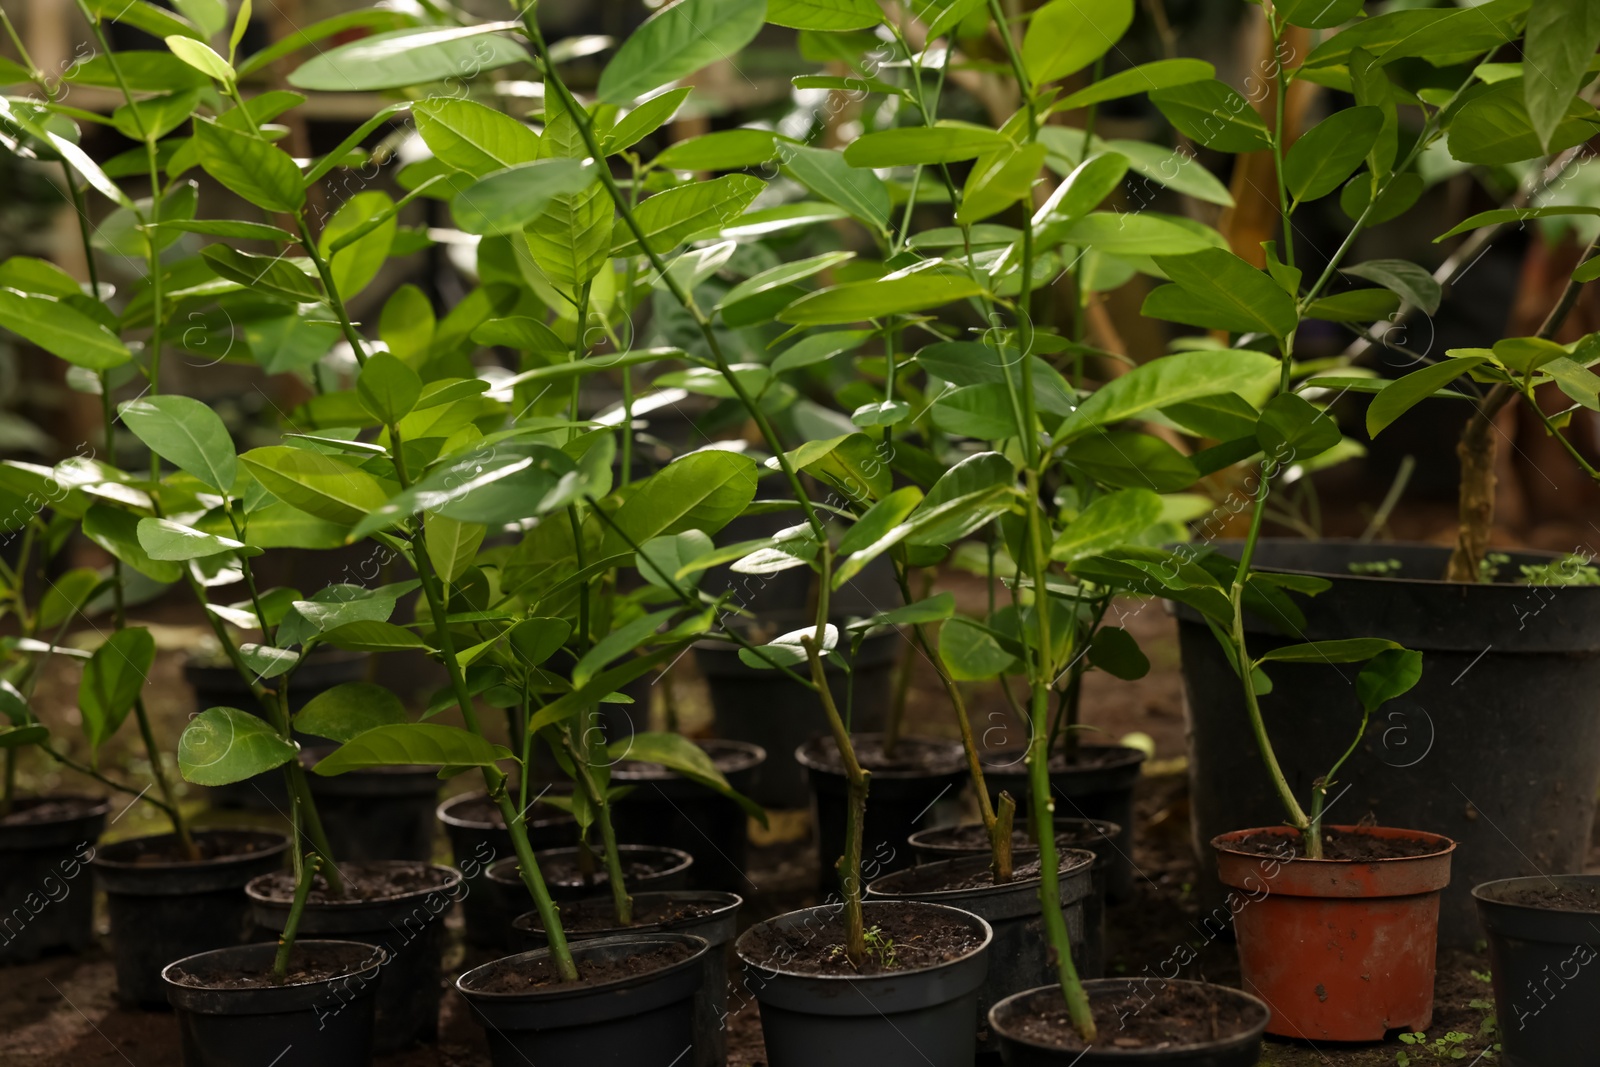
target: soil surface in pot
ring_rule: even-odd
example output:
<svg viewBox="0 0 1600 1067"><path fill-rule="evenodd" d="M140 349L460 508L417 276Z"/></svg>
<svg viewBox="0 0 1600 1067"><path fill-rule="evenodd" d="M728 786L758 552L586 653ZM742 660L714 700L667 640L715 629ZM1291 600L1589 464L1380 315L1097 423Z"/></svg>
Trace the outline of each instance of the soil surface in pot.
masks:
<svg viewBox="0 0 1600 1067"><path fill-rule="evenodd" d="M1324 860L1366 862L1378 860L1409 858L1434 855L1442 849L1436 840L1420 838L1382 837L1324 829ZM1293 846L1295 859L1306 857L1302 837L1271 833L1256 833L1231 841L1228 847L1236 851L1278 859L1283 859L1285 843Z"/></svg>
<svg viewBox="0 0 1600 1067"><path fill-rule="evenodd" d="M748 767L753 763L751 753L742 749L710 750L702 749L719 771L725 774ZM656 778L678 778L678 773L657 764L624 759L614 765L613 772L637 777Z"/></svg>
<svg viewBox="0 0 1600 1067"><path fill-rule="evenodd" d="M656 945L618 959L595 960L581 959L577 961L579 972L578 986L597 985L663 970L692 956L695 948L682 942ZM500 994L515 994L558 986L572 987L573 983L561 983L551 960L545 958L528 961L502 962L472 981L473 992Z"/></svg>
<svg viewBox="0 0 1600 1067"><path fill-rule="evenodd" d="M1059 750L1052 752L1048 765L1049 774L1057 774L1072 770L1088 770L1104 766L1125 763L1129 758L1129 750L1119 747L1095 746L1083 746L1070 760L1067 754ZM1014 769L1020 772L1026 770L1023 750L987 753L982 762L986 770L1008 771Z"/></svg>
<svg viewBox="0 0 1600 1067"><path fill-rule="evenodd" d="M497 803L484 796L479 796L456 805L449 811L452 817L464 822L486 824L502 830L505 826L504 818ZM529 807L526 818L528 823L533 823L572 818L556 808L540 803L535 803Z"/></svg>
<svg viewBox="0 0 1600 1067"><path fill-rule="evenodd" d="M449 882L450 875L425 864L350 863L341 865L339 869L345 880L345 895L340 897L330 894L325 878L320 874L316 876L309 898L310 903L320 904L363 903L396 898L418 892L443 889ZM293 871L280 871L254 882L258 892L275 903L291 903L294 891Z"/></svg>
<svg viewBox="0 0 1600 1067"><path fill-rule="evenodd" d="M919 840L922 845L964 849L975 851L988 851L990 846L989 834L981 824L962 824L922 836ZM1058 847L1088 847L1105 839L1099 832L1091 829L1085 829L1080 831L1058 832L1055 839ZM1036 851L1036 844L1025 830L1014 830L1011 836L1013 853Z"/></svg>
<svg viewBox="0 0 1600 1067"><path fill-rule="evenodd" d="M943 742L933 742L918 738L901 737L892 755L885 753L881 738L876 736L856 736L852 740L858 762L869 772L884 774L936 775L958 772L966 767L965 753ZM814 754L824 767L840 774L844 773L837 747L832 738L826 738L817 746Z"/></svg>
<svg viewBox="0 0 1600 1067"><path fill-rule="evenodd" d="M1237 1001L1213 990L1187 985L1171 984L1157 989L1097 991L1091 996L1091 1009L1099 1031L1096 1045L1113 1049L1150 1050L1183 1046L1224 1039L1248 1029L1260 1020L1252 1013L1247 1013ZM1043 1015L1031 1015L1014 1020L1014 1031L1032 1042L1069 1050L1085 1048L1064 1007Z"/></svg>
<svg viewBox="0 0 1600 1067"><path fill-rule="evenodd" d="M570 933L617 929L614 905L608 896L570 903L563 903L560 907L562 927ZM695 901L688 901L653 899L643 900L636 898L633 913L634 925L683 922L706 917L714 913L717 909Z"/></svg>
<svg viewBox="0 0 1600 1067"><path fill-rule="evenodd" d="M1600 886L1584 888L1562 887L1544 885L1531 887L1495 895L1496 903L1522 906L1550 910L1600 913Z"/></svg>
<svg viewBox="0 0 1600 1067"><path fill-rule="evenodd" d="M546 882L566 886L592 885L604 886L609 884L609 876L602 856L595 855L595 872L586 880L579 868L577 855L539 858L539 866ZM625 854L622 864L624 883L631 883L638 879L652 877L677 867L682 861L682 857L666 854L644 858Z"/></svg>
<svg viewBox="0 0 1600 1067"><path fill-rule="evenodd" d="M960 959L975 951L983 942L983 935L967 924L922 910L877 908L868 926L869 940L876 941L876 948L869 944L868 960L859 968L851 964L844 952L846 933L842 909L818 923L810 921L799 927L785 930L769 925L757 929L743 945L743 953L760 965L792 973L838 977L885 974L901 970L917 970Z"/></svg>
<svg viewBox="0 0 1600 1067"><path fill-rule="evenodd" d="M0 827L32 825L80 818L98 808L102 802L93 798L83 797L47 797L18 798L11 813L0 819Z"/></svg>
<svg viewBox="0 0 1600 1067"><path fill-rule="evenodd" d="M272 973L271 959L267 959L262 967L243 968L224 974L194 974L179 967L167 973L176 982L187 987L209 989L261 989L319 982L340 978L362 969L369 956L357 957L349 950L320 945L297 945L292 952L286 978L280 982Z"/></svg>
<svg viewBox="0 0 1600 1067"><path fill-rule="evenodd" d="M176 838L168 836L155 839L139 839L117 848L116 863L138 866L152 866L205 861L231 857L241 857L282 848L283 838L265 836L255 831L200 830L191 835L198 856L192 857L185 854Z"/></svg>
<svg viewBox="0 0 1600 1067"><path fill-rule="evenodd" d="M936 875L923 867L914 867L893 877L895 893L900 894L966 890L995 887L993 873L989 868L952 875L942 872ZM1036 878L1040 875L1041 865L1038 858L1013 866L1013 882ZM1060 869L1064 872L1077 862L1075 858L1063 857Z"/></svg>

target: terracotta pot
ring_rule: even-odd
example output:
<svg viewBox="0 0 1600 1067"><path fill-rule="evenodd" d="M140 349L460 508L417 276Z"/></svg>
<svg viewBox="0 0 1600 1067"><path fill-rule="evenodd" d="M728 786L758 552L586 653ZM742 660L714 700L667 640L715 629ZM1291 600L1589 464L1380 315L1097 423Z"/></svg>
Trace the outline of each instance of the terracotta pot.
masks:
<svg viewBox="0 0 1600 1067"><path fill-rule="evenodd" d="M1427 1030L1432 1018L1440 892L1449 882L1453 841L1440 835L1393 828L1339 826L1328 829L1377 838L1421 839L1438 846L1426 855L1368 861L1281 859L1232 847L1251 834L1282 837L1287 857L1299 834L1286 826L1223 833L1212 840L1221 881L1231 890L1224 912L1231 913L1238 945L1244 987L1269 1004L1273 1014L1266 1031L1275 1035L1315 1041L1377 1041L1396 1028Z"/></svg>

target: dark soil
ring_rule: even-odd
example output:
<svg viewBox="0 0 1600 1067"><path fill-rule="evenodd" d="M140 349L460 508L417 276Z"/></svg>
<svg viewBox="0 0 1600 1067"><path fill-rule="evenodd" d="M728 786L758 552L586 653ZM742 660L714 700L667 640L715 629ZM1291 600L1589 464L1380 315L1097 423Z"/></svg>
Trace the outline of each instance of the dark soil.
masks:
<svg viewBox="0 0 1600 1067"><path fill-rule="evenodd" d="M1106 766L1122 764L1129 760L1130 754L1126 748L1104 745L1086 745L1081 745L1070 762L1066 753L1058 750L1052 753L1048 765L1050 774L1059 774L1074 770L1090 770ZM986 752L983 761L984 769L1001 772L1024 773L1027 768L1024 760L1026 752L1023 748Z"/></svg>
<svg viewBox="0 0 1600 1067"><path fill-rule="evenodd" d="M995 887L992 870L986 866L980 868L974 865L974 869L955 872L933 872L926 866L915 867L889 876L874 885L898 894L957 891ZM1023 881L1038 878L1042 868L1035 853L1032 860L1013 866L1013 881ZM1061 855L1059 869L1063 874L1077 865L1081 857Z"/></svg>
<svg viewBox="0 0 1600 1067"><path fill-rule="evenodd" d="M319 873L315 878L308 903L325 905L355 904L394 899L442 889L448 884L449 875L426 864L358 863L341 864L339 870L345 881L345 897L331 896L325 877ZM263 877L252 884L256 891L275 903L288 904L293 901L294 879L291 871L281 871Z"/></svg>
<svg viewBox="0 0 1600 1067"><path fill-rule="evenodd" d="M717 909L692 901L656 898L641 899L636 897L633 915L634 925L657 925L668 926L707 917ZM612 901L607 897L560 904L560 914L562 927L570 933L585 933L617 929Z"/></svg>
<svg viewBox="0 0 1600 1067"><path fill-rule="evenodd" d="M939 775L960 772L966 765L966 758L959 746L947 741L916 737L901 737L892 756L885 753L881 739L876 735L854 735L851 740L857 759L863 768L875 775L901 776ZM826 769L842 775L845 771L833 738L823 738L809 746L809 753Z"/></svg>
<svg viewBox="0 0 1600 1067"><path fill-rule="evenodd" d="M987 853L990 849L989 835L982 823L968 823L928 833L918 840L920 845L974 853ZM1058 828L1055 840L1058 847L1091 848L1104 840L1103 835L1091 826L1083 829L1063 832ZM1011 837L1013 854L1036 851L1036 844L1025 830L1014 830Z"/></svg>
<svg viewBox="0 0 1600 1067"><path fill-rule="evenodd" d="M262 966L233 972L198 974L179 969L170 972L172 978L180 984L194 988L215 989L265 989L335 980L362 971L372 959L371 953L358 953L338 948L300 943L293 949L286 980L280 981L272 974L272 962L269 958Z"/></svg>
<svg viewBox="0 0 1600 1067"><path fill-rule="evenodd" d="M100 861L143 866L169 865L246 857L281 847L285 839L279 836L250 831L220 830L203 830L190 835L198 856L186 855L175 836L169 835L135 839L101 848Z"/></svg>
<svg viewBox="0 0 1600 1067"><path fill-rule="evenodd" d="M0 827L37 825L54 822L63 822L85 817L102 803L99 799L88 797L20 797L15 800L13 811L0 820Z"/></svg>
<svg viewBox="0 0 1600 1067"><path fill-rule="evenodd" d="M1359 862L1418 857L1436 854L1440 846L1431 839L1378 837L1323 828L1324 860ZM1283 859L1286 845L1292 847L1294 858L1305 858L1304 841L1299 835L1261 832L1236 839L1230 847L1242 852Z"/></svg>
<svg viewBox="0 0 1600 1067"><path fill-rule="evenodd" d="M1497 895L1496 899L1502 903L1548 910L1600 913L1600 886L1575 887L1546 884L1522 889Z"/></svg>
<svg viewBox="0 0 1600 1067"><path fill-rule="evenodd" d="M1089 1001L1099 1032L1093 1047L1151 1051L1181 1047L1225 1039L1241 1033L1264 1021L1255 1010L1247 1010L1232 998L1218 994L1203 986L1156 981L1129 989L1094 994ZM1025 1016L1014 1021L1014 1032L1031 1041L1070 1051L1086 1048L1062 1005L1042 1014Z"/></svg>
<svg viewBox="0 0 1600 1067"><path fill-rule="evenodd" d="M538 856L538 865L547 883L572 887L588 885L600 886L609 885L609 877L603 857L595 855L595 873L587 879L580 870L576 852L553 856L547 854ZM657 876L676 867L682 862L681 857L668 853L652 853L641 854L624 853L622 867L625 884L632 884L638 880Z"/></svg>
<svg viewBox="0 0 1600 1067"><path fill-rule="evenodd" d="M972 926L921 908L902 906L868 908L866 920L869 934L876 928L882 951L869 951L869 959L858 969L844 953L845 925L842 909L830 909L804 924L787 929L764 925L741 942L742 952L759 965L791 973L843 977L919 970L966 957L982 943L983 938Z"/></svg>
<svg viewBox="0 0 1600 1067"><path fill-rule="evenodd" d="M497 804L486 796L479 796L452 807L451 814L456 819L499 829L505 828L504 818ZM529 807L526 818L529 824L548 822L573 821L569 814L553 807L540 803L535 803Z"/></svg>
<svg viewBox="0 0 1600 1067"><path fill-rule="evenodd" d="M690 957L695 951L690 945L678 943L664 944L617 959L580 959L578 986L599 985L663 970ZM541 959L501 963L492 967L486 974L476 977L472 984L473 991L498 994L515 994L559 986L570 988L572 984L560 982L551 960Z"/></svg>

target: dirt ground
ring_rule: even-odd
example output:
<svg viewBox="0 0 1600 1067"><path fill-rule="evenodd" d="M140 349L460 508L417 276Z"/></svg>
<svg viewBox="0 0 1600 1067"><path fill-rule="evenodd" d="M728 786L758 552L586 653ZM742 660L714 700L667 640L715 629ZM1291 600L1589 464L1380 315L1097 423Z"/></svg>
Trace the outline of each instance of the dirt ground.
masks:
<svg viewBox="0 0 1600 1067"><path fill-rule="evenodd" d="M1135 732L1149 735L1155 750L1137 794L1136 896L1108 912L1109 975L1135 975L1158 966L1186 944L1195 955L1184 976L1235 984L1238 972L1233 944L1203 935L1193 892L1196 868L1190 844L1181 685L1173 623L1158 604L1132 613L1126 622L1153 661L1150 675L1134 684L1091 674L1084 698L1085 719L1112 740ZM112 968L102 948L80 957L60 956L22 967L0 968L0 1065L7 1067L167 1067L179 1063L174 1021L168 1013L126 1011L115 1006ZM1261 1063L1280 1067L1320 1064L1393 1066L1404 1049L1416 1064L1492 1062L1493 1022L1485 959L1467 954L1441 958L1431 1041L1454 1033L1451 1047L1466 1054L1433 1056L1395 1041L1351 1048L1269 1041ZM805 813L785 813L755 836L743 924L815 901L815 862ZM150 692L160 734L173 737L194 706L177 666L180 651L194 646L195 620L151 611L163 651ZM487 1048L463 1001L447 989L438 1044L378 1059L384 1067L463 1067L487 1063ZM955 737L955 724L930 666L916 663L908 711L917 731ZM690 733L709 724L706 694L687 656L673 676L679 721ZM731 1018L731 1064L741 1067L764 1065L758 1012L752 1003ZM979 729L1017 730L1003 697L995 688L979 686L968 695ZM458 916L451 917L450 975L493 956L460 946ZM110 831L118 837L160 828L141 805L116 819ZM47 677L41 689L63 716L71 715L72 676ZM30 764L23 781L30 788L83 788L83 784ZM129 781L142 775L137 759L120 742L106 754L107 766L123 767ZM977 582L947 576L943 584L974 609L983 592ZM195 789L185 800L198 809L204 801ZM453 790L471 787L464 777L450 784ZM448 861L447 847L440 836L440 858Z"/></svg>

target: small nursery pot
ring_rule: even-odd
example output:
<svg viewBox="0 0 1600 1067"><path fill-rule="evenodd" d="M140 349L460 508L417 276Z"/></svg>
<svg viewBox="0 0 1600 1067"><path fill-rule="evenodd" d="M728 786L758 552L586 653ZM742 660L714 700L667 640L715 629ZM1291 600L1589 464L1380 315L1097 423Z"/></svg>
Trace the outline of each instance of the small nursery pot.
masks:
<svg viewBox="0 0 1600 1067"><path fill-rule="evenodd" d="M693 857L679 850L640 845L621 844L626 888L630 893L688 889ZM603 856L597 850L594 856L596 872L591 883L585 884L575 873L578 847L537 850L535 857L551 897L558 902L572 902L611 894ZM503 916L506 923L496 931L494 944L503 944L514 918L528 910L531 898L522 880L516 856L510 855L490 865L485 874L486 884L497 918Z"/></svg>
<svg viewBox="0 0 1600 1067"><path fill-rule="evenodd" d="M976 1053L975 1011L989 967L993 931L984 919L953 907L919 902L874 900L863 903L864 921L869 930L894 912L914 911L930 921L944 921L969 930L977 945L956 959L926 967L860 975L827 975L788 970L754 954L770 933L780 938L798 937L807 943L815 938L817 926L838 915L840 905L825 905L791 912L751 927L739 939L735 948L744 966L744 987L759 1003L768 1067L815 1067L822 1064L911 1064L929 1067L971 1067Z"/></svg>
<svg viewBox="0 0 1600 1067"><path fill-rule="evenodd" d="M1281 826L1220 835L1212 840L1221 881L1232 890L1221 912L1231 912L1237 939L1243 984L1273 1008L1268 1033L1313 1041L1378 1041L1395 1028L1426 1030L1432 1019L1440 892L1449 882L1453 841L1440 835L1382 827L1324 827L1337 834L1379 841L1425 842L1426 854L1357 860L1292 858L1299 831ZM1275 857L1244 847L1245 838L1281 840L1283 851ZM1212 915L1202 921L1225 926L1228 915Z"/></svg>
<svg viewBox="0 0 1600 1067"><path fill-rule="evenodd" d="M81 878L95 853L95 844L104 827L110 802L103 798L71 793L17 798L12 814L0 820L0 964L24 963L56 950L80 951L93 942L93 888L89 879Z"/></svg>
<svg viewBox="0 0 1600 1067"><path fill-rule="evenodd" d="M462 875L453 868L407 861L373 861L341 865L340 871L353 888L374 877L388 884L384 896L364 899L352 892L349 899L329 899L314 891L301 916L300 936L330 935L383 948L387 954L376 996L376 1051L384 1052L436 1038L442 989L442 955L445 938L445 916L462 892ZM290 910L292 883L278 875L258 877L246 886L257 925L274 935L281 934Z"/></svg>
<svg viewBox="0 0 1600 1067"><path fill-rule="evenodd" d="M1134 790L1146 755L1141 750L1125 746L1081 744L1078 761L1068 766L1062 753L1053 753L1048 769L1058 815L1065 817L1109 821L1121 827L1107 870L1107 898L1114 904L1131 898L1133 882ZM1016 801L1018 823L1025 821L1031 793L1024 749L1003 749L987 752L983 758L984 779L993 801L1003 789Z"/></svg>
<svg viewBox="0 0 1600 1067"><path fill-rule="evenodd" d="M1481 884L1472 891L1487 938L1503 1063L1508 1067L1566 1067L1600 1044L1600 1020L1594 1009L1600 998L1600 963L1596 963L1600 941L1600 875L1556 875L1505 879Z"/></svg>
<svg viewBox="0 0 1600 1067"><path fill-rule="evenodd" d="M1258 1061L1270 1011L1260 999L1242 991L1201 982L1155 978L1113 978L1083 983L1099 1030L1096 1043L1086 1050L1079 1045L1050 1039L1058 1026L1042 1026L1047 1020L1064 1020L1067 1009L1058 983L1015 994L991 1008L988 1018L1006 1067L1140 1067L1159 1064L1163 1067L1253 1067ZM1187 1027L1169 1031L1167 1040L1138 1047L1115 1044L1128 1020L1147 1015L1155 1020L1172 1011L1175 1003L1194 1006ZM1217 1024L1224 1010L1229 1014L1225 1026Z"/></svg>
<svg viewBox="0 0 1600 1067"><path fill-rule="evenodd" d="M688 1063L695 1036L693 997L705 978L701 960L709 950L706 940L689 933L660 931L605 937L573 943L570 948L582 979L586 968L612 964L615 976L600 981L556 982L546 949L520 953L462 973L455 983L487 1033L493 1067L524 1067L528 1064L577 1065L584 1067L634 1067ZM628 973L628 963L650 955L662 957L637 973ZM542 984L534 985L537 976L548 976Z"/></svg>
<svg viewBox="0 0 1600 1067"><path fill-rule="evenodd" d="M635 923L630 927L604 926L576 929L574 919L581 914L584 905L568 905L562 908L563 923L569 942L665 931L692 934L705 940L710 948L703 958L704 982L695 994L693 1054L683 1067L721 1067L727 1060L726 1027L729 947L737 933L738 911L744 900L736 894L714 891L679 891L634 893ZM540 949L546 945L545 933L536 910L518 916L513 925L525 949ZM588 906L609 915L609 903L590 901ZM665 916L657 921L641 921L641 917L656 914Z"/></svg>
<svg viewBox="0 0 1600 1067"><path fill-rule="evenodd" d="M957 797L969 771L960 742L918 737L900 737L895 759L904 763L887 764L875 757L882 735L854 734L851 739L864 768L871 772L861 854L864 881L910 866L913 858L906 842L939 799ZM848 783L838 760L837 747L831 737L817 737L795 750L795 758L806 770L812 794L812 810L819 855L819 891L826 893L839 887L836 863L843 853L848 804Z"/></svg>
<svg viewBox="0 0 1600 1067"><path fill-rule="evenodd" d="M360 770L329 776L307 773L310 791L327 835L330 848L340 861L398 860L431 861L440 783L437 766L392 766ZM329 750L308 751L303 761L308 768Z"/></svg>
<svg viewBox="0 0 1600 1067"><path fill-rule="evenodd" d="M290 966L313 964L327 975L275 984L269 979L277 947L271 942L216 949L172 962L161 971L161 979L180 1026L182 1067L235 1067L249 1063L268 1064L293 1049L292 1062L359 1067L371 1063L374 1041L374 1003L385 953L369 944L349 941L308 939L296 941ZM258 978L258 984L242 985L240 979L248 975Z"/></svg>
<svg viewBox="0 0 1600 1067"><path fill-rule="evenodd" d="M992 1051L992 1042L985 1026L989 1007L1008 996L1050 981L1055 972L1043 924L1039 877L1014 877L1011 882L956 889L942 887L970 881L989 873L991 863L987 857L975 856L940 861L904 870L876 880L867 886L867 898L948 905L981 917L993 930L988 975L978 993L977 1020L979 1053ZM1061 852L1059 865L1061 908L1068 932L1068 943L1088 978L1088 959L1104 960L1100 931L1087 925L1084 904L1092 895L1093 853L1074 849Z"/></svg>
<svg viewBox="0 0 1600 1067"><path fill-rule="evenodd" d="M492 862L513 855L512 842L498 808L482 790L452 797L439 804L436 813L450 841L454 861L465 877L465 895L461 901L466 940L473 945L504 948L504 933L516 913L504 914L496 889L487 879L487 871ZM526 825L530 842L535 849L556 847L576 838L576 822L570 815L535 804L529 811Z"/></svg>
<svg viewBox="0 0 1600 1067"><path fill-rule="evenodd" d="M615 832L626 840L648 840L687 852L696 858L690 877L691 888L735 892L751 887L744 874L748 850L748 824L746 812L735 801L659 765L625 760L610 768L613 786L633 786L632 792L616 801L612 810ZM748 796L768 755L757 745L737 741L703 740L695 743L710 757L735 791Z"/></svg>
<svg viewBox="0 0 1600 1067"><path fill-rule="evenodd" d="M1080 954L1078 943L1073 944L1081 975L1099 977L1105 969L1104 946L1108 872L1112 864L1122 861L1118 845L1122 827L1105 820L1058 818L1054 820L1057 848L1091 851L1095 857L1091 872L1091 893L1083 900L1084 937ZM982 823L967 823L920 831L908 837L917 864L974 855L988 855L991 849ZM1012 846L1014 861L1037 851L1024 830L1014 830Z"/></svg>
<svg viewBox="0 0 1600 1067"><path fill-rule="evenodd" d="M165 834L116 842L100 848L92 864L106 893L119 1002L130 1007L166 1007L169 989L161 974L171 961L246 943L252 928L250 902L243 889L255 877L281 868L290 841L282 833L248 829L196 830L191 836L203 858L193 861L182 859L174 834Z"/></svg>

